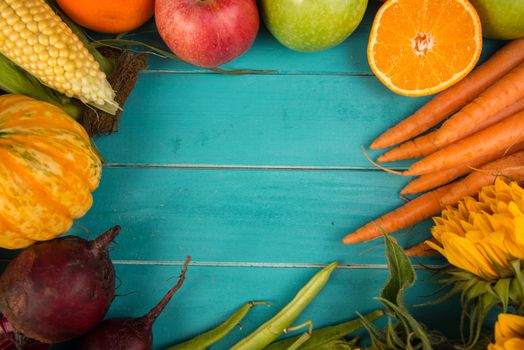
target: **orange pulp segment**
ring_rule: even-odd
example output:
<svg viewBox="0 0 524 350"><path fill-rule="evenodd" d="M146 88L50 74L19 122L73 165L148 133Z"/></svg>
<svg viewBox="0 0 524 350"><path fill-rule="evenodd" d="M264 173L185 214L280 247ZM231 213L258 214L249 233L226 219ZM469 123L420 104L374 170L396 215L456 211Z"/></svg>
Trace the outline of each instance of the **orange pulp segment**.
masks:
<svg viewBox="0 0 524 350"><path fill-rule="evenodd" d="M368 47L368 61L373 72L388 88L399 94L409 96L423 96L439 92L461 80L473 69L479 58L482 50L482 37L481 22L473 6L466 0L388 0L378 11L371 30Z"/></svg>

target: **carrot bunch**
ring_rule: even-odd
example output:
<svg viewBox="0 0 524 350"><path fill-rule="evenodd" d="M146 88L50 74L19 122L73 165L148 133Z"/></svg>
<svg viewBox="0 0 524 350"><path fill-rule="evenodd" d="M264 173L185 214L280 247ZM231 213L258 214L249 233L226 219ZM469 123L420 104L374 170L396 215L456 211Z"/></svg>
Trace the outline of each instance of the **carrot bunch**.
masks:
<svg viewBox="0 0 524 350"><path fill-rule="evenodd" d="M371 144L370 148L377 149L398 145L377 158L380 163L422 157L401 174L407 176L419 176L402 189L401 194L425 193L395 210L371 222L346 236L342 242L349 244L366 241L379 237L383 231L391 233L410 226L439 213L447 205L452 205L464 197L478 192L482 186L492 183L497 176L505 176L524 181L524 38L511 41L463 80L439 94L412 115L381 135ZM432 251L422 244L407 250L412 255L428 255ZM442 122L441 126L433 131L427 131Z"/></svg>

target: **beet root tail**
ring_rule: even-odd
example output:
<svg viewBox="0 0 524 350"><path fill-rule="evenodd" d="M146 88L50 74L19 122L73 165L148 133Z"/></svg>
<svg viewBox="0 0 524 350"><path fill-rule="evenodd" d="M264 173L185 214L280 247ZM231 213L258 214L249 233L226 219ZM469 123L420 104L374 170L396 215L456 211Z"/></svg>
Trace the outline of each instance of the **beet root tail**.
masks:
<svg viewBox="0 0 524 350"><path fill-rule="evenodd" d="M121 230L121 226L117 225L108 230L103 234L98 237L94 240L90 242L92 251L96 252L100 252L106 250L108 247L114 240Z"/></svg>
<svg viewBox="0 0 524 350"><path fill-rule="evenodd" d="M177 282L167 293L158 304L145 315L142 319L145 325L151 327L154 322L175 294L182 286L185 280L185 276L187 271L187 268L191 260L191 256L187 256L183 265L181 273Z"/></svg>

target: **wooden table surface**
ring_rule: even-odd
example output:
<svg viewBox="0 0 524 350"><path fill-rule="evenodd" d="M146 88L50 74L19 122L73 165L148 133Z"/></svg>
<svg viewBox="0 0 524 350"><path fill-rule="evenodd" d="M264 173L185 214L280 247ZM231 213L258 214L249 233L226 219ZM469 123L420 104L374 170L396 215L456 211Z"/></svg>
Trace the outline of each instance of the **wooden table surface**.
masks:
<svg viewBox="0 0 524 350"><path fill-rule="evenodd" d="M402 204L398 192L408 179L378 171L365 158L361 148L384 130L413 111L429 99L403 97L390 92L371 74L366 57L367 39L377 5L372 1L363 22L352 36L336 48L319 53L297 53L283 47L262 27L255 44L247 53L223 68L275 70L272 74L231 76L220 75L159 57L151 57L149 67L142 73L134 91L126 104L118 133L95 140L106 160L100 187L94 194L94 204L90 212L73 227L72 233L97 235L116 223L124 228L111 252L120 282L119 294L108 316L138 316L148 311L174 282L186 254L193 257L186 282L154 326L155 349L183 340L215 325L243 303L253 300L265 300L273 303L271 307L258 307L223 341L212 349L226 349L277 312L322 265L337 260L345 265L335 271L329 283L297 322L311 319L316 327L354 318L357 312L365 313L379 306L374 299L387 277L382 241L348 247L339 242L343 236L367 221ZM458 310L456 300L445 306L413 308L414 315L431 327L456 336ZM408 293L408 303L422 303L437 286L430 284L431 276L419 268L417 285ZM429 222L397 235L404 247L416 243L429 235ZM154 25L150 23L140 30L140 38L160 43ZM486 42L482 60L501 44L496 42ZM424 263L443 263L434 259Z"/></svg>

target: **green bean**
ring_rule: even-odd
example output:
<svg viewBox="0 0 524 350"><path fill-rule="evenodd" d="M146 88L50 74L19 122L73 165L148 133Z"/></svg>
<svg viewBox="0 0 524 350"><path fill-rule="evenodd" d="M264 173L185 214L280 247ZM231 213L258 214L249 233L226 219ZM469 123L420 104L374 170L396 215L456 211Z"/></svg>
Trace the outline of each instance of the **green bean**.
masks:
<svg viewBox="0 0 524 350"><path fill-rule="evenodd" d="M296 338L296 341L292 344L291 344L287 350L296 350L303 344L310 339L313 329L313 324L311 320L307 321L301 325L293 326L295 327L287 328L284 332L284 333L288 333L297 330L301 329L307 326L308 326L308 330L304 333Z"/></svg>
<svg viewBox="0 0 524 350"><path fill-rule="evenodd" d="M263 304L266 305L270 305L266 302L249 302L241 307L226 320L218 326L210 330L184 342L177 344L166 349L167 350L205 350L226 336L232 329L238 325L247 314L254 306Z"/></svg>
<svg viewBox="0 0 524 350"><path fill-rule="evenodd" d="M298 293L293 300L271 319L265 323L252 333L233 346L230 350L259 350L263 349L281 335L296 319L326 284L331 274L339 264L335 262L329 265L316 274Z"/></svg>
<svg viewBox="0 0 524 350"><path fill-rule="evenodd" d="M353 320L316 330L314 330L309 340L299 347L300 350L316 350L329 343L332 343L354 332L363 327L362 319L358 318ZM299 338L299 336L295 337L289 338L273 343L263 350L285 350L292 346ZM383 316L385 312L382 310L376 310L362 317L371 322Z"/></svg>
<svg viewBox="0 0 524 350"><path fill-rule="evenodd" d="M316 348L314 349L317 350L348 350L361 349L355 347L356 343L357 342L348 342L341 340L338 340L323 344Z"/></svg>

